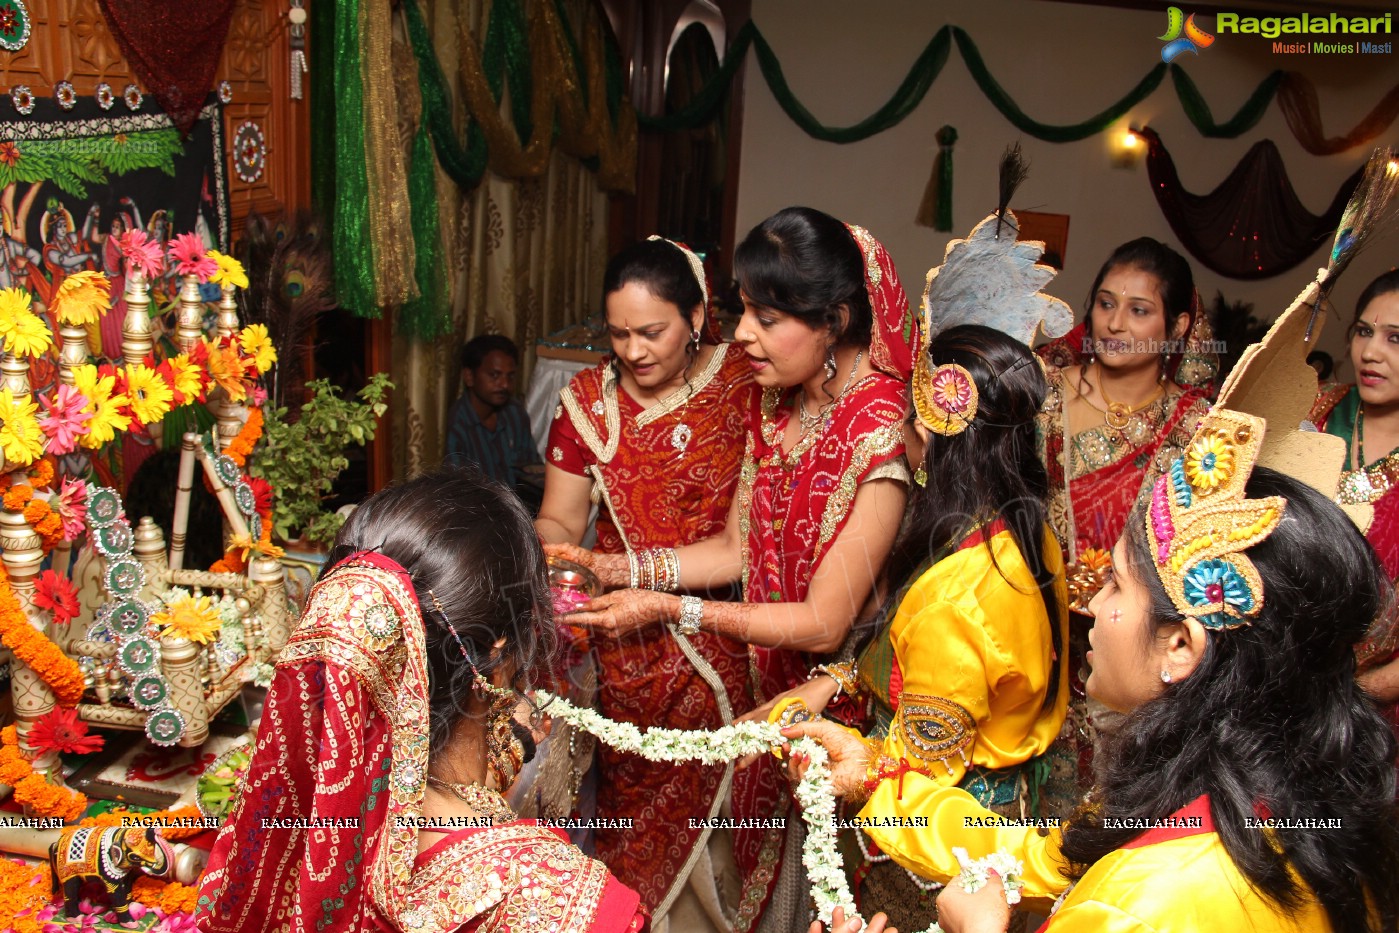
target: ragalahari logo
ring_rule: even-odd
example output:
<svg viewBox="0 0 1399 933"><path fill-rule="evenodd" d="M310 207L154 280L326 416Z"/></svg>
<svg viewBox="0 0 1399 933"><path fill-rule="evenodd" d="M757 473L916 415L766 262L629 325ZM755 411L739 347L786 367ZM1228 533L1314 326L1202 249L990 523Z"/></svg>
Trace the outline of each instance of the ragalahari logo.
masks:
<svg viewBox="0 0 1399 933"><path fill-rule="evenodd" d="M1168 64L1181 54L1187 51L1198 55L1198 50L1207 47L1213 43L1215 37L1203 31L1195 24L1193 12L1186 17L1179 8L1172 6L1168 8L1168 29L1165 35L1158 38L1167 44L1161 50L1162 61Z"/></svg>

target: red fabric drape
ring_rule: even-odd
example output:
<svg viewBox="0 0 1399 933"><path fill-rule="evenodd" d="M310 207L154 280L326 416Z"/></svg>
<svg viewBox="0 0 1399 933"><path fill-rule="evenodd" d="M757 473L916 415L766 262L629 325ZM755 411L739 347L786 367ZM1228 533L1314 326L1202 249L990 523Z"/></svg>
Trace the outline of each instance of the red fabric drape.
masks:
<svg viewBox="0 0 1399 933"><path fill-rule="evenodd" d="M228 32L234 0L203 0L197 3L174 3L169 0L101 0L101 6L109 27L136 76L169 116L183 135L187 135L194 124L209 92Z"/></svg>

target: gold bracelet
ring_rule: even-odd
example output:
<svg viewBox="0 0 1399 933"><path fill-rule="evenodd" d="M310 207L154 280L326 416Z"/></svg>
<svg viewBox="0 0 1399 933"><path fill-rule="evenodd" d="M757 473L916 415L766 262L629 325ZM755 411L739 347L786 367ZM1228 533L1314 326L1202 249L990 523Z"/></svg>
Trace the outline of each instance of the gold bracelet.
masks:
<svg viewBox="0 0 1399 933"><path fill-rule="evenodd" d="M852 698L856 698L860 691L859 681L856 673L857 669L857 662L851 659L844 661L818 665L812 669L812 676L819 672L831 677L837 683L838 689L837 695L843 693Z"/></svg>

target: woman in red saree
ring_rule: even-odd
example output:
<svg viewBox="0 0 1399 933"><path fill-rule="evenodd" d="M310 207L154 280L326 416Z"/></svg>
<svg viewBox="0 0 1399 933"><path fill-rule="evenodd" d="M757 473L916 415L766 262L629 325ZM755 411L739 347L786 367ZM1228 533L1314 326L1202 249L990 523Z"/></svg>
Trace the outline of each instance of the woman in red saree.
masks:
<svg viewBox="0 0 1399 933"><path fill-rule="evenodd" d="M918 330L889 255L868 232L809 208L787 208L752 230L735 253L735 269L746 309L734 337L743 347L763 397L752 413L737 495L721 534L697 544L639 555L636 562L566 549L563 554L590 561L609 586L646 583L647 567L673 567L680 587L714 586L741 579L745 603L712 602L633 588L606 594L569 620L614 635L666 621L682 632L712 631L748 645L751 702L759 705L806 680L810 669L840 650L869 595L899 527L909 475L903 451L908 389ZM736 930L806 929L808 888L800 857L801 823L774 758L767 756L735 776L732 815L771 823L736 827L733 852L744 884L734 923Z"/></svg>
<svg viewBox="0 0 1399 933"><path fill-rule="evenodd" d="M742 349L706 338L707 289L700 259L686 248L655 236L613 257L604 276L605 319L613 350L612 358L576 376L561 392L547 446L545 495L536 526L545 543L581 543L592 502L598 502L597 553L620 555L658 546L690 544L722 531L738 478L746 419L758 393ZM690 924L717 906L703 852L709 832L694 823L715 816L726 767L656 763L602 746L598 750L596 856L637 892L658 921L675 905L693 871L697 888L676 914ZM614 721L689 730L717 729L748 709L746 646L716 633L701 632L685 637L657 624L616 638L596 637L589 644L598 669L596 702L604 715ZM621 819L631 820L629 829L608 828Z"/></svg>
<svg viewBox="0 0 1399 933"><path fill-rule="evenodd" d="M1208 321L1200 307L1189 262L1161 242L1144 236L1119 246L1102 266L1090 290L1083 324L1039 351L1048 365L1050 393L1040 420L1050 484L1049 520L1064 547L1071 587L1083 568L1094 572L1120 536L1141 493L1182 452L1198 421L1209 409L1209 394L1218 368ZM1089 624L1084 612L1093 592L1080 592L1072 603L1070 648L1071 702L1066 733L1078 760L1078 788L1055 782L1050 793L1070 806L1091 782L1091 760L1095 731L1089 720L1084 662Z"/></svg>
<svg viewBox="0 0 1399 933"><path fill-rule="evenodd" d="M1347 441L1347 458L1339 495L1341 503L1371 503L1374 516L1365 536L1378 555L1390 580L1399 580L1399 472L1399 269L1378 276L1361 294L1349 335L1349 353L1359 383L1352 385L1327 385L1320 392L1309 418L1327 433ZM1390 631L1382 633L1361 651L1374 664L1360 679L1399 735L1399 654Z"/></svg>
<svg viewBox="0 0 1399 933"><path fill-rule="evenodd" d="M525 510L508 491L472 470L423 476L379 493L360 506L337 537L328 568L312 590L305 612L277 663L253 759L231 816L219 834L201 884L195 924L203 931L311 930L422 933L580 930L615 933L647 928L639 897L554 831L516 818L501 795L532 751L533 737L515 718L520 691L528 688L530 671L547 663L554 645L543 556Z"/></svg>

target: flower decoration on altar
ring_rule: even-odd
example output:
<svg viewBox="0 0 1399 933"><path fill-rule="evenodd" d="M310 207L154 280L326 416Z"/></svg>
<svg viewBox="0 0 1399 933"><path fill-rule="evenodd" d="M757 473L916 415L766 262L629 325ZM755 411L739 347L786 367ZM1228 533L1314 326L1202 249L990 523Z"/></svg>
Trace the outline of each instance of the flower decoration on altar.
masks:
<svg viewBox="0 0 1399 933"><path fill-rule="evenodd" d="M138 228L125 232L118 237L118 245L127 263L129 268L138 270L148 279L154 279L164 271L165 259L161 242L150 238L145 231Z"/></svg>
<svg viewBox="0 0 1399 933"><path fill-rule="evenodd" d="M28 293L18 288L7 288L0 291L0 344L5 352L18 356L38 356L48 351L52 346L52 336L47 326L32 310L32 299Z"/></svg>
<svg viewBox="0 0 1399 933"><path fill-rule="evenodd" d="M265 374L277 360L277 355L268 334L267 326L260 324L250 324L241 331L238 339L243 355L252 360L258 374Z"/></svg>
<svg viewBox="0 0 1399 933"><path fill-rule="evenodd" d="M132 415L139 424L146 425L159 421L169 412L173 401L173 392L171 387L156 370L139 363L125 366L125 387Z"/></svg>
<svg viewBox="0 0 1399 933"><path fill-rule="evenodd" d="M177 637L201 644L207 644L217 636L221 622L220 614L212 605L209 597L188 595L165 604L164 608L153 616L152 620L161 630L162 637Z"/></svg>
<svg viewBox="0 0 1399 933"><path fill-rule="evenodd" d="M73 541L82 533L86 526L87 483L81 479L65 478L60 489L53 500L54 511L59 515L64 540Z"/></svg>
<svg viewBox="0 0 1399 933"><path fill-rule="evenodd" d="M70 453L77 449L80 439L89 431L90 401L76 387L65 384L59 384L52 395L40 397L40 402L46 414L38 423L47 440L46 449L48 453L59 456Z"/></svg>
<svg viewBox="0 0 1399 933"><path fill-rule="evenodd" d="M21 466L27 465L42 456L44 436L36 415L37 407L28 396L16 398L9 388L0 388L0 447L6 460L11 464Z"/></svg>
<svg viewBox="0 0 1399 933"><path fill-rule="evenodd" d="M71 583L67 578L50 569L40 573L35 582L34 603L37 607L51 611L54 624L67 626L80 610L79 601Z"/></svg>
<svg viewBox="0 0 1399 933"><path fill-rule="evenodd" d="M98 323L102 314L111 308L110 282L104 274L89 270L83 270L69 274L63 279L50 303L50 310L60 323L75 326L84 326Z"/></svg>
<svg viewBox="0 0 1399 933"><path fill-rule="evenodd" d="M241 263L237 259L214 250L208 250L208 256L218 265L218 271L210 277L210 281L221 286L227 285L242 288L249 288L249 280Z"/></svg>
<svg viewBox="0 0 1399 933"><path fill-rule="evenodd" d="M0 782L14 787L14 801L32 808L37 815L56 816L68 821L77 818L87 806L87 798L82 794L48 782L43 776L35 772L30 762L19 749L16 726L12 724L0 730Z"/></svg>
<svg viewBox="0 0 1399 933"><path fill-rule="evenodd" d="M87 433L79 439L80 446L94 450L113 440L117 432L129 430L131 419L128 409L130 402L119 382L120 374L108 364L101 367L88 364L73 368L73 373L76 387L88 400L90 420Z"/></svg>
<svg viewBox="0 0 1399 933"><path fill-rule="evenodd" d="M98 751L103 747L104 741L101 736L89 734L87 723L80 719L76 710L56 707L35 721L27 735L28 744L40 753L50 752L74 754L87 754Z"/></svg>
<svg viewBox="0 0 1399 933"><path fill-rule="evenodd" d="M170 247L170 256L175 261L177 274L183 275L195 275L201 283L210 281L211 277L219 272L219 264L206 253L203 241L197 233L184 233L173 238Z"/></svg>
<svg viewBox="0 0 1399 933"><path fill-rule="evenodd" d="M208 377L206 371L194 362L189 354L181 353L161 362L156 369L168 383L172 392L174 406L179 407L194 401L205 401L208 385Z"/></svg>

